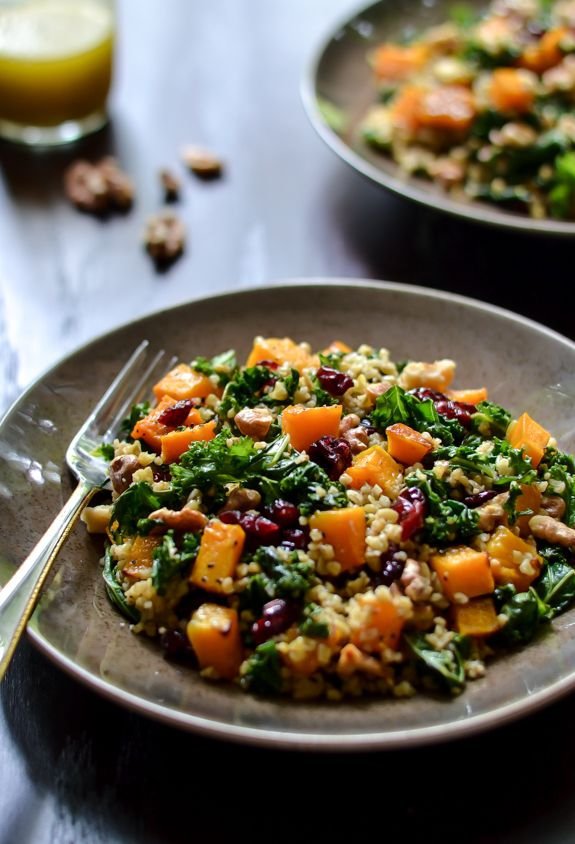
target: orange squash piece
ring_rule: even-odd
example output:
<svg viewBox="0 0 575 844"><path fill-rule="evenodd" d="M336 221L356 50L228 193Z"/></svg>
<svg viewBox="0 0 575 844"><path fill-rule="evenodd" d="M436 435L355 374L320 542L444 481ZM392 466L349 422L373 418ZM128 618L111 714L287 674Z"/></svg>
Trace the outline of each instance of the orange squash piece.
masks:
<svg viewBox="0 0 575 844"><path fill-rule="evenodd" d="M167 395L176 400L182 400L196 398L204 398L211 394L219 394L218 389L207 376L195 371L188 364L180 363L167 373L153 388L154 394L158 400Z"/></svg>
<svg viewBox="0 0 575 844"><path fill-rule="evenodd" d="M495 587L494 579L489 562L488 553L465 546L459 546L431 556L430 561L432 567L439 577L444 593L451 601L455 601L456 594L461 593L470 598L485 595L493 592Z"/></svg>
<svg viewBox="0 0 575 844"><path fill-rule="evenodd" d="M569 30L564 27L558 27L543 34L539 41L526 47L521 56L519 62L520 66L532 71L537 74L541 74L560 63L564 56L564 52L560 49L560 45L564 38L569 35Z"/></svg>
<svg viewBox="0 0 575 844"><path fill-rule="evenodd" d="M233 577L242 554L245 540L245 533L241 526L236 524L226 524L217 519L212 519L206 526L202 535L200 547L189 578L191 583L207 591L219 594L228 594L224 584L225 579Z"/></svg>
<svg viewBox="0 0 575 844"><path fill-rule="evenodd" d="M386 429L388 452L391 457L406 465L410 466L422 460L424 456L432 450L433 444L421 434L410 427L402 423L397 423L390 426Z"/></svg>
<svg viewBox="0 0 575 844"><path fill-rule="evenodd" d="M367 618L362 627L352 630L351 637L352 643L362 650L368 652L374 652L381 651L383 647L397 649L405 620L400 614L394 602L388 597L357 595L357 602L367 609ZM374 636L374 629L379 635Z"/></svg>
<svg viewBox="0 0 575 844"><path fill-rule="evenodd" d="M136 536L132 542L129 561L122 566L122 573L132 579L137 580L146 580L150 575L150 571L153 564L153 552L160 542L160 538L156 536Z"/></svg>
<svg viewBox="0 0 575 844"><path fill-rule="evenodd" d="M175 401L172 397L165 395L155 407L151 409L147 416L138 421L132 430L131 435L133 439L141 439L149 446L156 451L160 451L161 447L161 437L173 430L173 426L169 426L158 421L158 417L166 410L174 406Z"/></svg>
<svg viewBox="0 0 575 844"><path fill-rule="evenodd" d="M480 597L471 600L466 604L455 604L453 608L456 629L462 635L481 637L489 636L497 632L500 626L492 597Z"/></svg>
<svg viewBox="0 0 575 844"><path fill-rule="evenodd" d="M520 494L515 501L515 507L516 511L533 511L517 518L514 524L519 530L521 536L525 537L530 534L529 525L529 519L540 510L542 495L538 487L533 484L529 485L522 485Z"/></svg>
<svg viewBox="0 0 575 844"><path fill-rule="evenodd" d="M453 389L449 389L445 392L448 398L454 401L475 405L488 399L488 392L486 387L480 387L482 388Z"/></svg>
<svg viewBox="0 0 575 844"><path fill-rule="evenodd" d="M215 436L216 421L212 420L211 421L181 430L172 431L160 437L161 447L161 457L162 463L169 464L177 461L188 448L192 442L212 440Z"/></svg>
<svg viewBox="0 0 575 844"><path fill-rule="evenodd" d="M242 660L242 648L237 611L233 609L210 603L203 603L193 614L187 626L187 636L202 669L207 668L213 669L220 678L231 680L237 676Z"/></svg>
<svg viewBox="0 0 575 844"><path fill-rule="evenodd" d="M354 489L360 489L364 484L379 485L387 496L398 492L398 486L401 482L403 469L382 446L374 445L355 456L352 466L347 469L346 473L351 479L350 487Z"/></svg>
<svg viewBox="0 0 575 844"><path fill-rule="evenodd" d="M245 367L252 367L263 361L271 361L278 364L288 363L300 372L305 368L316 366L320 363L316 356L309 353L306 348L296 343L291 338L270 338L256 337Z"/></svg>
<svg viewBox="0 0 575 844"><path fill-rule="evenodd" d="M393 82L404 80L423 67L429 56L429 46L425 44L402 45L390 43L385 43L374 51L372 60L374 72L380 80Z"/></svg>
<svg viewBox="0 0 575 844"><path fill-rule="evenodd" d="M336 405L308 408L301 405L293 405L285 408L281 415L282 432L288 434L292 447L299 451L307 450L311 444L321 437L329 435L337 438L343 409L341 405Z"/></svg>
<svg viewBox="0 0 575 844"><path fill-rule="evenodd" d="M500 112L521 114L528 113L532 110L535 93L530 80L525 78L524 73L521 69L509 68L505 67L494 70L488 88L488 95L494 107Z"/></svg>
<svg viewBox="0 0 575 844"><path fill-rule="evenodd" d="M530 457L533 467L537 468L543 456L545 448L550 438L550 433L534 420L530 417L528 413L523 413L516 421L511 423L507 431L506 437L512 447L517 448L522 450L524 454Z"/></svg>
<svg viewBox="0 0 575 844"><path fill-rule="evenodd" d="M489 555L491 568L495 581L498 585L513 584L519 592L527 591L534 580L538 577L541 570L542 561L534 546L515 534L508 528L500 525L487 543L486 548ZM526 570L525 563L529 564Z"/></svg>
<svg viewBox="0 0 575 844"><path fill-rule="evenodd" d="M451 133L465 133L469 131L477 113L477 109L473 93L466 87L458 85L447 85L437 87L425 92L421 98L416 111L417 122L420 127Z"/></svg>
<svg viewBox="0 0 575 844"><path fill-rule="evenodd" d="M422 100L426 90L421 87L414 85L405 85L394 98L390 108L390 120L395 129L412 136L419 126L419 113Z"/></svg>
<svg viewBox="0 0 575 844"><path fill-rule="evenodd" d="M322 354L328 354L332 352L347 354L353 351L351 347L342 341L334 340L329 345L329 346L322 350Z"/></svg>
<svg viewBox="0 0 575 844"><path fill-rule="evenodd" d="M326 543L332 545L334 549L335 560L340 563L343 570L352 569L363 564L365 560L365 543L366 527L365 513L362 507L357 506L333 510L329 510L317 512L310 517L309 522L310 529L316 529L322 532Z"/></svg>

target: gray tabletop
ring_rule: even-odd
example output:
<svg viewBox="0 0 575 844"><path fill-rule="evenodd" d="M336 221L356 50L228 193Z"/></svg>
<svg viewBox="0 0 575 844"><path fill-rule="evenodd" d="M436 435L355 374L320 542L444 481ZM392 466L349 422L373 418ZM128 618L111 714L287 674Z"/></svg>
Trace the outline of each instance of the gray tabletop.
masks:
<svg viewBox="0 0 575 844"><path fill-rule="evenodd" d="M348 168L317 138L302 109L299 90L303 70L317 41L356 5L348 0L164 0L119 0L119 41L110 126L75 149L37 156L6 144L0 146L0 407L2 411L36 377L77 346L135 317L211 292L265 284L281 278L341 276L396 280L456 291L520 311L575 339L569 296L573 243L487 229L443 216L388 194ZM261 841L340 840L363 829L393 841L560 842L575 840L575 738L572 697L514 725L467 741L403 752L330 756L267 751L210 741L154 723L107 702L68 677L23 640L0 691L0 844L64 842L184 842L206 832L216 842L244 834ZM131 213L103 221L79 213L62 198L62 170L73 157L113 152L136 181L137 201ZM140 244L144 222L161 206L157 172L168 165L183 177L183 199L178 209L190 234L185 256L164 273L158 273ZM179 156L182 146L196 142L219 152L226 165L223 179L202 183L185 172Z"/></svg>

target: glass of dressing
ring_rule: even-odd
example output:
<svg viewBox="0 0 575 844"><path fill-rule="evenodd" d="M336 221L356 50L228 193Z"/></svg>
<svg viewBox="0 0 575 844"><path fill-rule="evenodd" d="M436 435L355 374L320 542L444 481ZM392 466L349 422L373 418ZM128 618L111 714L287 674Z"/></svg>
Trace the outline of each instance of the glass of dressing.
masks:
<svg viewBox="0 0 575 844"><path fill-rule="evenodd" d="M107 121L106 103L111 83L115 27L114 0L0 0L0 137L35 146L51 146L74 141L102 127Z"/></svg>

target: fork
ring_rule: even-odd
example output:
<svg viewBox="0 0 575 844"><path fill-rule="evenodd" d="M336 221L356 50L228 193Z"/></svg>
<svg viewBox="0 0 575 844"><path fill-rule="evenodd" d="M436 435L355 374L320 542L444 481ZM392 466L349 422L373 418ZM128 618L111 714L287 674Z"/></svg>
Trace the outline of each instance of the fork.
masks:
<svg viewBox="0 0 575 844"><path fill-rule="evenodd" d="M147 396L152 385L168 367L165 362L165 351L151 354L149 341L144 340L134 351L72 440L66 451L66 463L80 482L44 534L7 584L0 588L0 681L4 675L19 640L38 600L42 586L56 557L74 525L79 514L97 490L105 487L108 483L107 464L104 458L94 453L103 442L111 442L133 404Z"/></svg>

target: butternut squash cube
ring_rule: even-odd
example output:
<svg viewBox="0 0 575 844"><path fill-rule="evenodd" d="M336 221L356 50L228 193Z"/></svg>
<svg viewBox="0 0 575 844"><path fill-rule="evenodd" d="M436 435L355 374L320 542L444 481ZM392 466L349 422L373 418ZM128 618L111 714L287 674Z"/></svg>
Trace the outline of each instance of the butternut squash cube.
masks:
<svg viewBox="0 0 575 844"><path fill-rule="evenodd" d="M359 627L352 627L351 638L352 643L362 650L368 652L379 652L385 647L397 650L400 640L401 632L405 623L405 619L399 612L397 607L390 596L381 596L373 594L358 595L356 599L365 614Z"/></svg>
<svg viewBox="0 0 575 844"><path fill-rule="evenodd" d="M231 680L237 676L242 659L242 647L237 612L233 609L210 603L203 603L193 614L187 626L187 635L201 668L212 668L220 678Z"/></svg>
<svg viewBox="0 0 575 844"><path fill-rule="evenodd" d="M163 423L158 421L164 411L174 406L175 401L172 397L165 395L160 400L156 407L152 408L148 414L137 422L131 432L132 438L142 440L155 451L160 451L161 447L161 437L170 431L172 427Z"/></svg>
<svg viewBox="0 0 575 844"><path fill-rule="evenodd" d="M310 517L309 524L311 530L316 529L322 532L326 543L332 545L334 549L335 560L341 564L343 570L351 569L361 565L365 562L365 543L366 526L365 513L362 507L357 506L333 510L328 510L317 512Z"/></svg>
<svg viewBox="0 0 575 844"><path fill-rule="evenodd" d="M137 580L145 580L150 576L153 563L153 552L160 542L160 538L156 536L136 536L133 541L131 546L129 560L122 565L122 573L132 579Z"/></svg>
<svg viewBox="0 0 575 844"><path fill-rule="evenodd" d="M161 457L162 463L169 464L177 461L188 448L192 442L204 441L208 441L215 438L216 421L212 420L204 423L185 428L182 430L174 430L160 437L161 447Z"/></svg>
<svg viewBox="0 0 575 844"><path fill-rule="evenodd" d="M537 553L535 546L515 534L508 528L500 525L487 543L486 548L489 555L491 568L495 581L499 585L512 583L519 592L527 591L534 580L538 577L541 570L542 562L541 558Z"/></svg>
<svg viewBox="0 0 575 844"><path fill-rule="evenodd" d="M188 364L180 363L164 376L153 388L154 394L158 400L167 395L178 401L195 398L204 398L213 393L218 393L217 389L208 377L194 370Z"/></svg>
<svg viewBox="0 0 575 844"><path fill-rule="evenodd" d="M457 604L453 606L456 629L462 635L481 637L491 635L498 631L500 626L492 597L480 597L471 600L466 604Z"/></svg>
<svg viewBox="0 0 575 844"><path fill-rule="evenodd" d="M550 437L550 433L534 420L530 417L528 413L523 413L516 421L511 423L508 429L506 437L512 447L522 450L525 455L531 458L532 465L535 469L539 465Z"/></svg>
<svg viewBox="0 0 575 844"><path fill-rule="evenodd" d="M271 361L280 365L286 363L301 372L305 368L317 366L319 361L316 356L311 354L306 347L298 344L288 337L280 338L270 338L256 337L251 351L246 362L246 367L252 367L263 361Z"/></svg>
<svg viewBox="0 0 575 844"><path fill-rule="evenodd" d="M336 405L308 408L301 405L293 405L285 408L281 415L282 431L289 436L292 447L299 451L307 450L312 443L324 436L330 436L337 437L343 409L341 405Z"/></svg>
<svg viewBox="0 0 575 844"><path fill-rule="evenodd" d="M488 393L487 388L483 387L478 388L456 389L449 389L445 392L448 398L454 401L475 405L482 401L486 401L488 398Z"/></svg>
<svg viewBox="0 0 575 844"><path fill-rule="evenodd" d="M432 450L433 446L432 442L417 431L402 423L397 423L387 427L386 432L389 455L404 464L410 466L422 460L424 456Z"/></svg>
<svg viewBox="0 0 575 844"><path fill-rule="evenodd" d="M396 494L399 490L403 469L384 448L379 445L374 445L355 456L352 466L346 470L346 474L351 478L350 486L354 489L360 489L364 484L379 485L386 495Z"/></svg>
<svg viewBox="0 0 575 844"><path fill-rule="evenodd" d="M439 577L445 595L452 601L456 600L455 596L459 593L471 598L492 593L495 587L494 578L491 570L487 553L465 546L459 546L431 556L430 561L432 567Z"/></svg>
<svg viewBox="0 0 575 844"><path fill-rule="evenodd" d="M228 578L232 578L242 554L245 540L245 533L241 526L236 524L226 524L217 519L213 519L206 526L202 535L199 550L190 575L190 582L195 585L207 591L219 594L225 594L229 592L224 582Z"/></svg>

